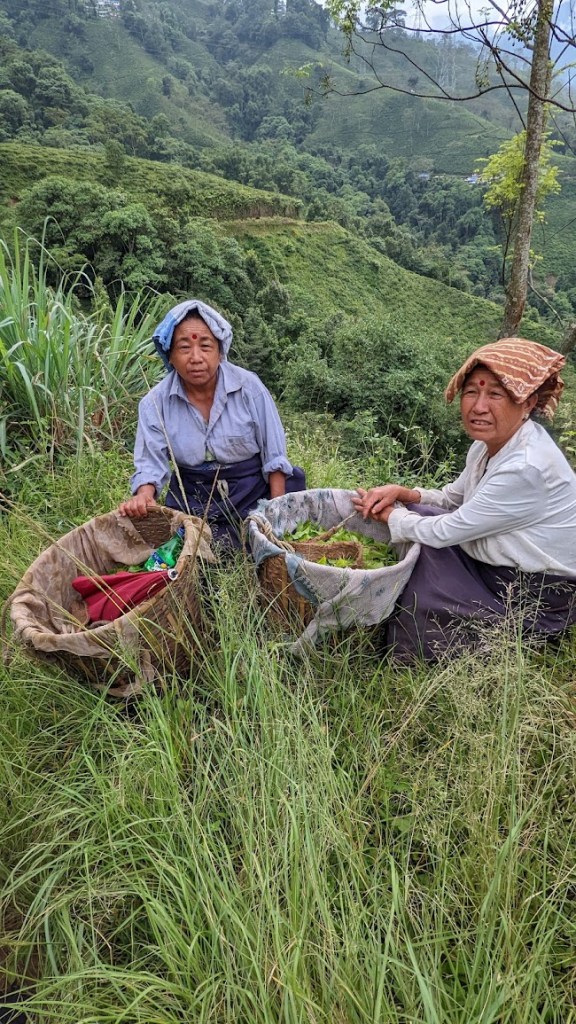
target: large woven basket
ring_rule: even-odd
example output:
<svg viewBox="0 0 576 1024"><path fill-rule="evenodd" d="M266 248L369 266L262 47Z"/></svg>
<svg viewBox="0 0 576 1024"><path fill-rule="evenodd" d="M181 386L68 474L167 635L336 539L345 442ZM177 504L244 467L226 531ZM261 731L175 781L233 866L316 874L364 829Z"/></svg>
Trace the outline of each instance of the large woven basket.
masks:
<svg viewBox="0 0 576 1024"><path fill-rule="evenodd" d="M315 613L315 606L298 591L291 580L284 555L277 555L265 559L259 570L259 580L261 591L271 616L282 624L287 623L296 627L308 625ZM327 539L323 542L317 538L307 541L286 541L270 536L278 545L301 556L305 561L318 562L325 557L330 560L345 559L349 561L351 568L360 568L362 564L362 545L355 541L328 541L337 526L321 535Z"/></svg>
<svg viewBox="0 0 576 1024"><path fill-rule="evenodd" d="M130 696L138 692L146 681L161 688L164 681L174 674L187 674L195 651L205 642L207 631L198 596L198 548L209 555L210 531L200 520L166 508L150 509L146 518L131 521L142 541L152 549L167 541L181 524L185 527L184 547L176 566L178 576L159 593L110 623L82 629L64 638L46 636L46 629L35 631L29 603L25 610L32 625L24 630L22 639L28 652L42 662L63 667L71 674L80 674L95 686L114 696ZM35 582L46 580L46 567L55 565L69 583L81 571L90 573L91 566L77 554L82 551L82 531L100 521L111 520L117 513L109 513L73 531L42 553L30 567L10 599L12 620L17 626L17 605L37 590L40 612L42 600L50 601L50 596ZM47 642L66 644L66 649L44 650ZM80 650L87 642L96 651L88 656ZM111 565L106 571L114 571L118 566Z"/></svg>

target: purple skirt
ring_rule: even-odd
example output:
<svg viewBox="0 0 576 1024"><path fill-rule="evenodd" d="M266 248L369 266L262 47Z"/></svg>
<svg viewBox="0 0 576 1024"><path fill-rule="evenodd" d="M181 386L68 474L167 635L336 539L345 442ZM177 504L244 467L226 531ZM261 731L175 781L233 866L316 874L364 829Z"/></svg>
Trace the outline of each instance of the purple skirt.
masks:
<svg viewBox="0 0 576 1024"><path fill-rule="evenodd" d="M235 548L241 548L241 524L260 499L270 498L269 486L262 473L262 463L259 454L235 464L224 465L214 462L206 462L194 467L177 466L170 479L166 501L167 506L206 519L212 531L213 538ZM292 475L286 478L286 493L300 491L306 488L305 473L300 467L294 466Z"/></svg>
<svg viewBox="0 0 576 1024"><path fill-rule="evenodd" d="M490 629L508 619L525 639L535 638L541 641L558 634L576 622L576 580L542 573L528 573L509 567L497 567L473 559L458 546L436 549L422 544L421 552L410 579L385 627L385 644L395 660L406 663L422 659L432 663L444 655L493 646L494 636ZM446 514L433 506L409 505L410 509L422 515Z"/></svg>

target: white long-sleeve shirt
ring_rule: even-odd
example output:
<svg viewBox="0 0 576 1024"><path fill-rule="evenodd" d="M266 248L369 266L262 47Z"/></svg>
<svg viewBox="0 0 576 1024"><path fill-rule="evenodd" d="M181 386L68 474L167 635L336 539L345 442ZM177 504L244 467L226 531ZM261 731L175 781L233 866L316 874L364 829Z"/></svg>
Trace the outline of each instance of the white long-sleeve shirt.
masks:
<svg viewBox="0 0 576 1024"><path fill-rule="evenodd" d="M400 506L392 511L388 523L393 541L414 541L436 548L458 545L473 558L492 565L511 566L530 572L576 577L576 475L558 447L543 427L529 419L496 455L488 459L485 442L476 441L470 446L464 471L457 479L440 490L419 489L422 504L435 505L447 510L445 515L425 517Z"/></svg>

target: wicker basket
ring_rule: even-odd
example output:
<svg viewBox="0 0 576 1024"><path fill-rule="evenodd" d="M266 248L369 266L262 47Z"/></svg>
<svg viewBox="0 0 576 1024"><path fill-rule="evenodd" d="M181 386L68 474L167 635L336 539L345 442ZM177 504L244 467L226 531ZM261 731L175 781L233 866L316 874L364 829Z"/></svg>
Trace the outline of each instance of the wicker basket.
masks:
<svg viewBox="0 0 576 1024"><path fill-rule="evenodd" d="M86 628L66 637L66 649L46 652L34 644L34 631L29 631L25 644L27 651L42 662L63 667L70 673L82 675L94 686L114 696L131 696L140 691L143 682L153 682L161 688L163 680L174 673L187 675L194 653L208 636L198 597L197 554L200 536L205 550L211 534L196 517L186 517L182 513L161 507L150 510L146 518L131 521L143 541L152 548L156 548L169 539L180 524L185 526L184 547L176 566L178 577L159 593L113 621L90 629ZM14 604L20 588L34 586L35 569L40 576L43 558L55 559L62 573L69 581L78 574L78 559L69 553L74 548L70 540L67 551L57 542L39 556L29 569L9 601ZM75 636L81 637L79 644L87 637L102 648L102 655L87 656L73 651ZM65 537L67 541L75 535L80 551L83 526ZM98 518L110 520L114 513ZM15 622L14 606L11 616Z"/></svg>
<svg viewBox="0 0 576 1024"><path fill-rule="evenodd" d="M259 570L259 580L261 591L272 617L283 624L287 622L293 626L307 626L315 614L315 606L298 592L290 578L284 556L276 555L265 559ZM310 541L288 542L274 538L275 543L311 562L318 562L324 557L335 560L343 558L349 560L351 568L361 568L363 555L361 543L354 541L339 541L329 542L329 536L339 528L339 525Z"/></svg>

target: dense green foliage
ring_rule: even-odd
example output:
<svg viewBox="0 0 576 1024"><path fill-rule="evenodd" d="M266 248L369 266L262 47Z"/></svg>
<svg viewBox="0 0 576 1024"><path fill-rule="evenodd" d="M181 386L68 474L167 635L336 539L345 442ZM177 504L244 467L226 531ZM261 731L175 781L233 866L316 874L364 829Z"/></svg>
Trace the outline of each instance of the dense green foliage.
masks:
<svg viewBox="0 0 576 1024"><path fill-rule="evenodd" d="M2 379L0 414L0 491L9 489L15 473L29 470L31 462L48 458L53 463L72 450L78 455L98 443L108 446L119 439L124 431L133 429L137 397L146 386L150 330L161 306L157 297L135 296L131 302L122 294L112 310L105 293L99 294L81 274L75 279L62 280L52 289L47 284L49 258L42 252L38 272L33 263L29 245L21 251L17 235L13 260L0 245L0 364ZM90 293L96 310L88 316L79 308L76 296L79 290Z"/></svg>
<svg viewBox="0 0 576 1024"><path fill-rule="evenodd" d="M468 349L493 334L499 313L494 305L404 270L337 225L256 220L221 225L199 219L188 223L180 246L166 247L165 264L153 263L154 272L171 268L169 283L218 305L233 323L235 335L232 358L255 371L293 412L321 411L336 416L357 446L372 438L386 447L395 440L412 453L427 450L429 458L445 458L462 445L456 414L442 401L443 386ZM60 222L47 221L43 238L56 246L50 254L32 242L20 253L20 235L16 232L12 262L6 249L0 256L0 342L5 371L2 405L2 454L10 466L20 466L32 438L34 455L51 449L56 457L72 444L77 450L99 438L107 442L133 434L136 402L161 366L144 358L154 324L166 307L167 297L125 296L115 275L134 271L133 284L144 285L151 270L140 257L145 239L140 225L152 222L144 206L103 205L108 192L84 182L76 207L62 202ZM32 198L63 183L48 178L21 205L33 213ZM115 296L111 306L101 278L80 264L92 258ZM543 342L549 339L546 330L533 324L532 335ZM95 201L93 211L80 222L76 212ZM132 215L140 227L131 253ZM154 260L163 252L158 243L148 249ZM74 196L74 184L64 183L63 196ZM40 270L36 274L31 257L41 256Z"/></svg>
<svg viewBox="0 0 576 1024"><path fill-rule="evenodd" d="M291 212L301 207L307 219L331 219L372 240L373 245L405 267L498 302L502 300L500 247L506 238L500 221L483 214L481 188L464 180L511 132L516 114L499 91L463 110L411 95L372 92L351 100L336 96L320 101L321 80L328 72L345 91L365 91L369 83L358 57L345 64L323 9L308 0L294 0L268 8L259 0L229 0L222 6L177 0L123 0L115 5L59 0L47 5L34 0L22 4L1 0L0 138L62 147L64 160L57 174L77 177L79 160L94 168L91 158L75 158L68 147L105 147L105 173L96 172L95 179L108 188L136 192L125 153L200 169L270 192L294 197ZM145 283L163 288L174 269L169 264L160 269L167 236L133 208L129 218L133 232L142 231L144 273L120 258L95 271L107 282L122 278L129 287ZM472 84L475 60L465 45L435 45L403 34L400 21L391 31L424 71L445 74ZM536 262L532 309L556 323L574 316L573 283L542 274ZM183 205L193 216L230 215L229 197L216 188L204 207L185 195ZM406 78L400 59L387 55L386 76L394 85L418 91L418 75ZM278 208L279 200L237 198L235 217ZM9 176L6 186L12 201L25 195ZM121 212L121 232L110 232L113 245L126 233L126 211ZM556 136L564 150L570 127L564 123ZM573 176L571 164L564 159L563 182ZM43 163L42 155L29 158L30 167ZM293 73L304 62L308 77ZM80 246L79 259L92 257ZM180 288L176 272L173 289Z"/></svg>
<svg viewBox="0 0 576 1024"><path fill-rule="evenodd" d="M182 168L125 157L120 163L108 153L97 150L64 150L8 143L0 145L3 173L0 183L0 197L10 208L3 211L4 224L18 223L18 209L16 205L39 179L49 177L94 183L109 189L117 188L145 204L152 213L164 210L175 221L179 216L246 217L268 215L296 215L300 205L297 200L226 181L221 177Z"/></svg>

